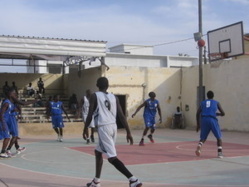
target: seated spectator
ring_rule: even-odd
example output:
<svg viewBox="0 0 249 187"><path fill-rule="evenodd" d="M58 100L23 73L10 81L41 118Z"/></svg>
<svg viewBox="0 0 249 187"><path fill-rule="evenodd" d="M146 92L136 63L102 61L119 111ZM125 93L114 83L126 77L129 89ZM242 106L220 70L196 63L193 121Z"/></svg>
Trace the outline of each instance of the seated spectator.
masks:
<svg viewBox="0 0 249 187"><path fill-rule="evenodd" d="M41 93L38 92L36 98L36 102L34 103L34 107L44 107L43 100L42 102L42 97Z"/></svg>
<svg viewBox="0 0 249 187"><path fill-rule="evenodd" d="M178 128L182 129L180 128L185 128L184 123L184 118L179 106L176 108L176 111L173 116L172 123L171 129L172 128Z"/></svg>
<svg viewBox="0 0 249 187"><path fill-rule="evenodd" d="M27 95L32 97L35 93L35 91L32 85L32 83L29 83L28 87L27 85Z"/></svg>
<svg viewBox="0 0 249 187"><path fill-rule="evenodd" d="M39 93L43 93L44 95L45 92L44 83L41 77L37 83L38 89L39 89Z"/></svg>

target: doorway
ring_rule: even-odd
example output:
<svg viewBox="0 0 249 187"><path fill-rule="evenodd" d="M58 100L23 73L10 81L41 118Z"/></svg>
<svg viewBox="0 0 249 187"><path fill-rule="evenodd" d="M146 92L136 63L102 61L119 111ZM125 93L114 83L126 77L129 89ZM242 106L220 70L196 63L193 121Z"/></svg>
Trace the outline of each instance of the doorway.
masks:
<svg viewBox="0 0 249 187"><path fill-rule="evenodd" d="M123 112L126 118L126 95L116 95L119 100L119 102L121 106ZM124 128L124 127L121 123L118 117L117 120L116 119L118 129Z"/></svg>

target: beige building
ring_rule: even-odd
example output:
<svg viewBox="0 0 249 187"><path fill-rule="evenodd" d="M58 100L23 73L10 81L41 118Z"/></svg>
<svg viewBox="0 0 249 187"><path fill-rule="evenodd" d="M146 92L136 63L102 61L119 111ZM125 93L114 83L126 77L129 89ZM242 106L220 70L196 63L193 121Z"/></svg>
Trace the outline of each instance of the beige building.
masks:
<svg viewBox="0 0 249 187"><path fill-rule="evenodd" d="M105 57L105 64L101 63L93 67L89 68L82 66L82 68L71 66L69 74L1 74L0 84L3 85L5 80L9 80L9 84L12 80L16 80L16 84L21 89L29 82L36 83L39 77L43 77L47 89L51 91L51 94L57 91L69 95L75 92L79 98L84 95L86 89L92 89L94 92L97 89L95 85L98 77L105 76L109 79L110 83L109 91L118 96L121 102L123 109L132 128L143 128L142 110L137 114L135 118L131 118L131 115L140 104L147 98L150 91L154 91L157 95L157 98L160 102L162 110L163 122L159 127L169 127L172 119L172 115L175 111L177 106L181 106L185 117L185 122L188 128L194 128L196 124L195 120L195 116L197 108L198 66L183 67L179 66L176 68L166 65L162 67L158 64L150 67L132 64L129 66L119 64L121 60L121 56L128 55L127 58L136 54L120 54L116 53ZM214 62L211 64L205 64L203 68L203 79L205 90L213 90L215 94L215 99L219 100L226 113L225 117L220 118L220 122L222 129L228 130L245 131L249 131L249 116L247 112L249 105L249 89L245 83L249 79L248 70L248 55L243 58L233 59ZM139 53L140 57L146 56ZM114 56L117 59L115 64ZM90 62L86 62L88 66ZM249 45L247 40L246 45Z"/></svg>

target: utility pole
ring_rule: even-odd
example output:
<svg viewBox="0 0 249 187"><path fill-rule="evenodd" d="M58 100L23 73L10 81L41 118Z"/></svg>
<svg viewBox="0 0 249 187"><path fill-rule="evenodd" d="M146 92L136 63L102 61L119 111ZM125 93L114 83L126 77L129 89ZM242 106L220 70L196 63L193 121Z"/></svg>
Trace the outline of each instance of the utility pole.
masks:
<svg viewBox="0 0 249 187"><path fill-rule="evenodd" d="M203 47L199 47L199 90L198 94L199 92L198 99L198 106L203 99L204 99L204 95L203 90L204 92L203 85L203 66L202 62L203 54ZM198 13L199 17L198 15L199 25L199 32L201 35L202 38L202 31L203 33L202 28L202 0L198 0Z"/></svg>

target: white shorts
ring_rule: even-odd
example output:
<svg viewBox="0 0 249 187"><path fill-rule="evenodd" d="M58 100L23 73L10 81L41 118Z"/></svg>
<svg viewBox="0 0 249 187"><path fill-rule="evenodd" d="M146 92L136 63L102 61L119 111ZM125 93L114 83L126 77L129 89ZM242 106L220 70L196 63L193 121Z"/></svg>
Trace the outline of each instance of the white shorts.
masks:
<svg viewBox="0 0 249 187"><path fill-rule="evenodd" d="M115 157L117 156L115 145L117 134L117 125L115 124L109 124L111 125L100 126L99 125L97 129L99 140L99 141L95 149L100 152L106 154L108 158Z"/></svg>
<svg viewBox="0 0 249 187"><path fill-rule="evenodd" d="M92 120L89 126L89 128L95 128L94 119L92 117ZM86 121L87 115L84 114L82 115L83 117L84 124Z"/></svg>

